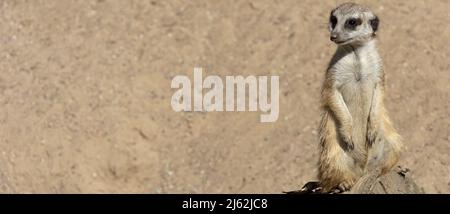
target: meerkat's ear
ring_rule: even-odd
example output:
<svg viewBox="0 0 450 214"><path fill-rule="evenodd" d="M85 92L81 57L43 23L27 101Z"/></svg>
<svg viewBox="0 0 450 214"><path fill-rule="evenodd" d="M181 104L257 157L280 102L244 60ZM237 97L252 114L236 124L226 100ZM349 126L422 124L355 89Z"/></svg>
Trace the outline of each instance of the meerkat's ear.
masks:
<svg viewBox="0 0 450 214"><path fill-rule="evenodd" d="M374 33L378 30L379 23L379 19L376 15L375 18L371 19L369 22L372 28Z"/></svg>

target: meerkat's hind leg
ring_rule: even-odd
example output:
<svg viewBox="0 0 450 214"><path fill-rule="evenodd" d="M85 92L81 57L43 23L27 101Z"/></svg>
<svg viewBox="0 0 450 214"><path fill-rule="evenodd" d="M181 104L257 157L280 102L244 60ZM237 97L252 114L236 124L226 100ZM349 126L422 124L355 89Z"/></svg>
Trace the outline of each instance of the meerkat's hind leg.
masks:
<svg viewBox="0 0 450 214"><path fill-rule="evenodd" d="M368 149L368 153L366 165L364 171L364 175L356 182L351 191L351 193L367 194L372 192L373 188L376 184L378 178L383 175L389 172L389 171L397 162L399 154L401 150L402 145L398 138L398 134L387 135L384 133L379 133L375 138L375 139L372 143L367 145Z"/></svg>
<svg viewBox="0 0 450 214"><path fill-rule="evenodd" d="M364 170L363 176L358 179L355 183L351 191L351 193L365 194L370 193L377 180L382 174L383 170L386 160L386 155L384 154L385 148L385 144L381 138L377 137L371 144L367 145L369 147L368 152L367 161Z"/></svg>
<svg viewBox="0 0 450 214"><path fill-rule="evenodd" d="M384 164L385 159L385 153L384 155L385 149L385 144L383 140L383 139L378 136L379 137L376 137L373 143L366 145L368 147L367 160L364 170L364 174L379 172L381 173L381 170Z"/></svg>
<svg viewBox="0 0 450 214"><path fill-rule="evenodd" d="M392 161L396 162L396 157L397 159L395 148L393 148L387 140L378 136L372 145L370 145L367 161L364 171L364 175L355 183L350 193L366 194L372 192L373 188L376 184L379 177L386 173L391 169ZM394 155L395 160L392 159Z"/></svg>
<svg viewBox="0 0 450 214"><path fill-rule="evenodd" d="M346 152L339 143L339 138L338 136L336 122L329 112L325 112L323 115L319 132L321 144L321 151L319 163L319 176L320 184L323 188L324 193L332 192L340 185L342 189L349 189L358 177L357 173L358 169L355 169L354 160L346 154Z"/></svg>

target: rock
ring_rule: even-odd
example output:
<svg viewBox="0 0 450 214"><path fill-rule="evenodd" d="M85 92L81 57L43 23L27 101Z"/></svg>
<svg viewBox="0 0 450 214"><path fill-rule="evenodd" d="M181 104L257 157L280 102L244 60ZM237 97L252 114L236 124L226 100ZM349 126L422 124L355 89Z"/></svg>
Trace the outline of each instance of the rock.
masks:
<svg viewBox="0 0 450 214"><path fill-rule="evenodd" d="M306 183L301 190L291 191L284 193L291 194L331 194L335 193L366 194L420 194L424 193L423 189L418 186L410 176L409 169L404 169L398 166L398 168L380 177L364 176L359 180L357 182L349 192L344 192L334 191L327 193L322 192L319 183L315 181Z"/></svg>

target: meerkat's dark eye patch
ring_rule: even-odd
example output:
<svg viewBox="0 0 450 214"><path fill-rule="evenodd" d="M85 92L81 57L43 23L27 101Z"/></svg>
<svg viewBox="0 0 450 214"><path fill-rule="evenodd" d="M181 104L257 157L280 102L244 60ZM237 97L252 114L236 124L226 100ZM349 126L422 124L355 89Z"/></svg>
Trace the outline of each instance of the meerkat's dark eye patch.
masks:
<svg viewBox="0 0 450 214"><path fill-rule="evenodd" d="M336 25L338 20L337 20L336 16L332 15L331 14L330 19L331 28L334 29Z"/></svg>
<svg viewBox="0 0 450 214"><path fill-rule="evenodd" d="M378 29L379 24L379 20L378 17L376 17L370 20L370 24L373 30L373 32L376 32Z"/></svg>
<svg viewBox="0 0 450 214"><path fill-rule="evenodd" d="M345 23L345 27L349 29L353 29L352 30L356 29L357 26L361 25L362 21L360 18L349 18Z"/></svg>

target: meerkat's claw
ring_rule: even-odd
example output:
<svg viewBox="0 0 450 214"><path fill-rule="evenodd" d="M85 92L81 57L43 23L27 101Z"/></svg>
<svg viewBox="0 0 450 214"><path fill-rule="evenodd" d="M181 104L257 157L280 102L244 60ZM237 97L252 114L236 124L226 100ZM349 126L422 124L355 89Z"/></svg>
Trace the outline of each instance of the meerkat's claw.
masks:
<svg viewBox="0 0 450 214"><path fill-rule="evenodd" d="M375 143L376 139L376 134L373 132L368 132L367 136L366 137L367 146L369 147L373 145Z"/></svg>
<svg viewBox="0 0 450 214"><path fill-rule="evenodd" d="M349 150L353 150L354 148L354 144L352 140L349 141L351 142L346 142L347 146L348 151Z"/></svg>
<svg viewBox="0 0 450 214"><path fill-rule="evenodd" d="M378 134L379 134L377 130L377 128L373 127L369 127L367 133L366 138L367 146L371 146L376 142Z"/></svg>
<svg viewBox="0 0 450 214"><path fill-rule="evenodd" d="M343 146L345 150L352 150L354 149L354 145L351 135L352 137L351 131L346 131L352 129L341 129L340 133L342 141L344 144Z"/></svg>
<svg viewBox="0 0 450 214"><path fill-rule="evenodd" d="M353 150L354 148L354 144L350 136L349 138L343 137L342 140L344 144L344 150Z"/></svg>
<svg viewBox="0 0 450 214"><path fill-rule="evenodd" d="M352 183L347 181L343 181L345 182L341 182L337 187L337 190L338 188L341 192L345 192L350 190L352 186Z"/></svg>

